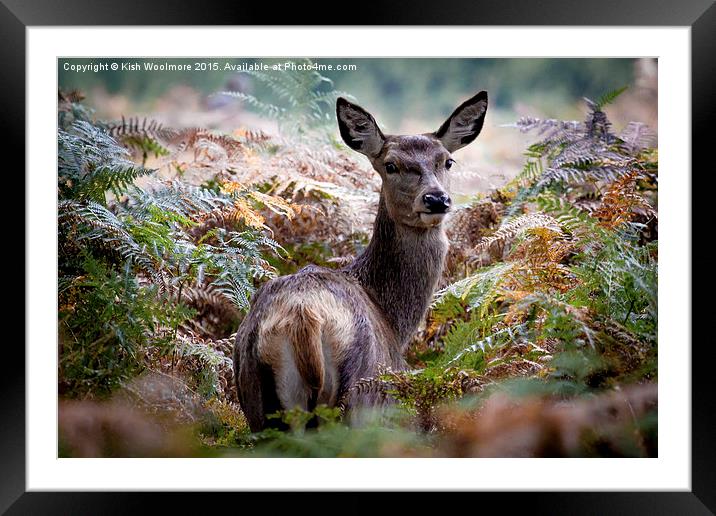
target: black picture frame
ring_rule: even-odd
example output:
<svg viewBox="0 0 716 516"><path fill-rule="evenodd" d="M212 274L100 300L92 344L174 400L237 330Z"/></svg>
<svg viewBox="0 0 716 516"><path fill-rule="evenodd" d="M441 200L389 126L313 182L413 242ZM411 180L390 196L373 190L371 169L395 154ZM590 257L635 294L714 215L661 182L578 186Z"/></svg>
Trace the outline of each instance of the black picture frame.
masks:
<svg viewBox="0 0 716 516"><path fill-rule="evenodd" d="M320 25L342 25L348 21L358 25L578 25L607 26L691 26L692 116L692 171L692 183L710 171L716 96L716 7L713 0L593 0L576 3L569 0L465 0L396 2L383 6L332 5L287 3L278 8L266 2L212 1L66 0L60 3L47 0L0 0L0 50L3 76L2 85L3 145L15 149L24 148L25 96L25 29L29 26L56 25ZM510 504L501 503L502 510L523 506L532 513L599 514L713 514L716 510L716 451L714 426L708 417L716 411L710 339L698 339L695 331L692 338L692 492L509 493ZM25 492L25 355L22 347L7 340L4 348L0 403L0 512L11 514L121 514L150 509L150 502L157 502L163 511L186 512L194 510L195 497L177 493L125 493ZM311 493L294 493L282 498L257 494L238 494L217 493L210 493L213 502L240 504L247 509L255 504L269 504L273 513L282 509L281 505L296 508L321 507ZM361 493L347 493L340 496L340 504L347 512L364 513L375 508L374 502ZM709 218L704 201L699 203L693 194L705 195L707 188L692 189L692 238L706 234L697 228ZM402 513L425 506L428 493L413 493L399 502ZM708 320L708 303L697 304L692 294L692 321ZM472 507L484 507L496 494L479 493L479 500L469 493ZM692 254L692 270L706 264L709 252ZM13 176L26 196L24 178L16 172ZM17 262L3 272L18 277ZM16 153L22 160L13 170L24 170L24 154ZM20 233L20 225L14 221L12 231ZM467 498L454 494L451 502ZM690 342L668 344L689 347ZM23 265L25 276L32 273ZM337 13L355 11L350 16Z"/></svg>

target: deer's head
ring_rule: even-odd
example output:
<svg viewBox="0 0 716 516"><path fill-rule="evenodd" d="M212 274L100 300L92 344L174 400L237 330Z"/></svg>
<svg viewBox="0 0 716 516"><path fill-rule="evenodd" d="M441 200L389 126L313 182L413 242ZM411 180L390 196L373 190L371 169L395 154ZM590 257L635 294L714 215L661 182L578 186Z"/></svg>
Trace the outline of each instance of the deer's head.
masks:
<svg viewBox="0 0 716 516"><path fill-rule="evenodd" d="M349 147L367 156L375 170L380 174L383 184L383 195L390 219L399 224L422 228L438 226L450 210L451 202L446 186L450 168L454 162L451 153L471 143L481 131L488 103L487 93L483 91L461 104L435 132L416 135L383 135L373 116L361 107L342 98L337 98L337 119L342 138Z"/></svg>

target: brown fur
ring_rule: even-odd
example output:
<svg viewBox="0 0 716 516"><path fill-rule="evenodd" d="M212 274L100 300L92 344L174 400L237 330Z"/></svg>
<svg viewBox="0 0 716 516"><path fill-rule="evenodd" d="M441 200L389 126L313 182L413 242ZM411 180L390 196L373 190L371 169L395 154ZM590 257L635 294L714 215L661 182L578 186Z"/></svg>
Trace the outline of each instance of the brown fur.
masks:
<svg viewBox="0 0 716 516"><path fill-rule="evenodd" d="M277 377L285 380L287 374L285 360L294 360L297 372L309 390L308 397L314 404L318 401L329 404L335 403L337 388L334 371L325 369L334 367L333 363L325 364L325 355L330 356L340 363L344 358L348 346L352 339L353 325L349 307L344 305L329 291L315 289L304 293L301 297L287 297L282 295L275 298L269 309L272 313L259 324L259 335L257 346L259 357L267 364L272 366ZM292 350L292 356L286 356L287 345Z"/></svg>
<svg viewBox="0 0 716 516"><path fill-rule="evenodd" d="M297 307L293 314L288 314L293 322L289 336L289 341L292 347L298 370L304 380L310 389L320 391L323 387L324 366L323 362L321 337L322 331L322 322L311 307Z"/></svg>

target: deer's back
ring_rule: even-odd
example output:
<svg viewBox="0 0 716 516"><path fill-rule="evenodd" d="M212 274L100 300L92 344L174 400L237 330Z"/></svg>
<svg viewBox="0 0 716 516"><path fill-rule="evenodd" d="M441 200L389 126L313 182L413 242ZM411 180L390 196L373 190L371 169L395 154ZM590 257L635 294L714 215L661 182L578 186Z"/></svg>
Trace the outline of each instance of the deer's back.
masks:
<svg viewBox="0 0 716 516"><path fill-rule="evenodd" d="M333 406L340 401L350 407L353 403L371 401L354 399L349 389L359 379L376 375L380 363L401 370L404 366L394 331L385 320L379 308L355 278L343 272L310 265L295 274L273 279L260 288L252 300L252 307L239 328L234 352L235 376L242 406L253 429L262 427L264 414L296 405L306 408L313 386L318 392L316 402Z"/></svg>

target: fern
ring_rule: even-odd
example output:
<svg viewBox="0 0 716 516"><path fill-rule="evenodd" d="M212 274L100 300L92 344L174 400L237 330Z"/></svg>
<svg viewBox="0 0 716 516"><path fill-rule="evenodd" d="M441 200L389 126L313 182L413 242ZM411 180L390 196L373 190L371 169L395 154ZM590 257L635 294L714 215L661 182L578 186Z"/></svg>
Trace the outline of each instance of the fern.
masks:
<svg viewBox="0 0 716 516"><path fill-rule="evenodd" d="M249 299L254 290L253 281L273 277L274 272L268 261L263 257L262 252L266 249L276 252L280 252L281 248L276 242L267 237L259 235L251 231L237 232L230 232L217 227L206 236L213 237L218 241L216 245L202 243L196 248L192 261L194 265L202 267L203 273L215 276L211 284L223 295L233 303L241 310L247 310L249 306Z"/></svg>
<svg viewBox="0 0 716 516"><path fill-rule="evenodd" d="M178 353L181 357L190 359L195 358L199 360L201 365L195 369L195 375L199 388L199 393L206 398L210 398L214 396L222 390L220 384L221 373L232 368L233 363L231 359L208 343L203 341L192 335L191 338L184 336L180 336L177 348Z"/></svg>
<svg viewBox="0 0 716 516"><path fill-rule="evenodd" d="M158 294L156 287L140 287L130 267L125 267L120 271L114 271L95 258L87 255L83 261L85 273L81 276L63 279L64 286L59 296L60 372L60 390L76 394L90 393L104 395L120 385L123 381L140 373L145 367L145 359L152 349L165 350L170 347L179 325L191 316L191 312Z"/></svg>
<svg viewBox="0 0 716 516"><path fill-rule="evenodd" d="M287 109L283 107L278 106L258 100L255 96L243 92L231 91L218 92L218 94L237 99L245 103L254 109L263 116L271 119L284 120L286 116Z"/></svg>
<svg viewBox="0 0 716 516"><path fill-rule="evenodd" d="M644 196L640 195L637 190L637 182L643 177L637 172L631 172L613 183L603 197L601 207L593 213L593 216L599 219L601 224L608 228L613 229L633 219L637 210L640 210L650 217L656 218L656 213Z"/></svg>
<svg viewBox="0 0 716 516"><path fill-rule="evenodd" d="M655 360L657 305L655 243L642 244L644 224L632 222L636 216L656 218L656 213L640 190L656 183L656 165L647 146L648 132L641 126L633 123L617 138L601 108L616 97L618 91L588 104L590 112L584 123L523 119L515 125L526 131L536 131L544 138L529 148L522 173L505 189L515 191L500 228L477 244L477 251L493 246L505 247L506 261L478 271L438 292L428 324L451 324L438 345L440 353L427 368L461 367L477 372L484 382L508 375L539 374L549 381L559 382L561 392L578 393L610 376L640 367L650 370L649 361ZM638 358L618 350L614 341L616 334L639 349ZM587 212L569 199L589 197L596 206Z"/></svg>
<svg viewBox="0 0 716 516"><path fill-rule="evenodd" d="M602 109L607 104L616 99L626 88L622 88L605 94L596 102L585 98L589 111L584 122L563 121L552 119L522 118L512 125L522 132L535 132L543 138L530 147L529 160L523 172L517 180L520 187L531 187L519 196L510 213L515 214L516 207L522 205L526 197L534 196L545 189L558 184L576 185L594 183L611 183L632 171L638 164L636 153L640 151L648 140L646 129L639 125L631 125L618 137L613 133L609 119ZM534 173L539 168L540 174Z"/></svg>
<svg viewBox="0 0 716 516"><path fill-rule="evenodd" d="M233 205L231 197L217 192L211 189L191 185L175 180L163 183L157 183L144 188L134 188L128 191L128 210L134 215L140 218L147 215L152 208L158 208L166 212L170 212L185 217L195 218L203 213L207 213Z"/></svg>
<svg viewBox="0 0 716 516"><path fill-rule="evenodd" d="M559 233L561 232L561 228L556 220L548 215L538 212L520 216L510 220L505 223L492 235L483 239L476 248L478 252L491 246L497 244L504 244L514 237L523 233L528 230L540 227L547 228Z"/></svg>
<svg viewBox="0 0 716 516"><path fill-rule="evenodd" d="M457 325L446 337L444 343L445 351L440 363L442 367L459 366L481 372L487 367L486 353L490 352L517 341L524 340L526 336L527 324L525 323L503 327L483 337L476 338L477 333L474 327L475 323L471 321Z"/></svg>
<svg viewBox="0 0 716 516"><path fill-rule="evenodd" d="M323 128L330 123L336 99L340 96L353 97L346 93L333 89L333 81L316 71L305 72L299 69L288 68L280 71L243 71L265 87L282 105L263 101L252 95L243 92L225 91L217 94L235 98L245 103L265 117L277 120L283 130L294 136L301 136L313 130ZM310 60L304 59L303 64L311 64Z"/></svg>
<svg viewBox="0 0 716 516"><path fill-rule="evenodd" d="M141 246L130 233L128 224L101 204L91 201L84 203L66 200L59 203L59 222L69 221L82 227L71 233L79 243L85 240L91 241L98 241L104 248L119 254L123 260L127 260L150 275L158 284L164 286L164 282L161 271L157 269L156 259L147 252L146 246Z"/></svg>
<svg viewBox="0 0 716 516"><path fill-rule="evenodd" d="M619 136L620 140L622 140L625 152L631 155L634 155L641 151L650 147L655 144L655 135L645 123L631 121L622 131Z"/></svg>
<svg viewBox="0 0 716 516"><path fill-rule="evenodd" d="M171 140L177 136L178 131L172 128L166 127L155 120L144 118L131 117L127 119L123 115L120 122L108 123L106 128L109 135L117 139L134 138L149 138L161 142L166 142Z"/></svg>
<svg viewBox="0 0 716 516"><path fill-rule="evenodd" d="M73 123L68 131L58 130L58 185L61 197L93 201L106 205L106 192L110 191L117 196L121 196L137 177L149 174L154 171L137 165L128 159L130 154L105 131L85 121L80 120Z"/></svg>
<svg viewBox="0 0 716 516"><path fill-rule="evenodd" d="M491 267L485 268L440 290L435 294L432 309L432 318L440 322L446 321L464 307L470 310L478 310L478 314L484 315L484 308L498 296L497 287L502 278L514 267L512 263L500 263ZM459 303L460 308L454 308L455 301Z"/></svg>
<svg viewBox="0 0 716 516"><path fill-rule="evenodd" d="M594 103L596 109L600 110L605 106L614 102L614 100L627 90L629 86L624 86L617 89L611 90L600 96L596 103Z"/></svg>
<svg viewBox="0 0 716 516"><path fill-rule="evenodd" d="M191 149L194 150L195 156L203 152L208 154L211 149L218 149L225 154L229 158L233 157L243 150L243 144L237 139L232 136L202 128L194 127L181 130L175 131L173 136L167 141L170 145L176 147L179 152Z"/></svg>
<svg viewBox="0 0 716 516"><path fill-rule="evenodd" d="M133 182L136 178L154 171L135 164L124 144L133 139L163 139L171 147L188 143L200 154L213 144L229 155L243 148L243 144L231 137L202 130L175 131L150 121L126 120L115 126L92 120L87 110L77 109L66 96L60 107L61 124L58 133L58 187L59 287L66 313L62 313L78 344L63 361L74 364L95 353L105 354L103 344L118 341L129 349L128 364L133 361L129 375L139 373L149 361L161 368L161 357L171 354L198 359L203 364L197 371L204 395L216 392L216 367L226 369L226 355L213 353L195 333L188 344L185 336L202 325L188 318L183 302L199 299L186 294L209 290L244 311L257 283L272 276L275 271L263 255L282 252L263 223L250 224L248 217L263 221L257 210L265 208L277 216L290 217L294 213L292 205L279 198L235 184L206 188L188 184L178 179L170 181L148 181L141 187ZM172 332L165 331L163 321L160 326L143 325L143 339L125 343L123 335L139 331L133 325L132 300L147 299L147 307L156 307L148 301L156 298L167 314L175 310L184 315L171 321ZM91 294L97 299L107 299L119 296L113 316L117 326L97 326L72 307L81 307ZM241 207L242 218L234 220L231 228L207 227L206 221L227 210L236 210ZM107 281L92 283L93 292L89 292L82 281L99 270L107 277L115 277L122 271L125 286L122 291ZM119 368L116 379L110 369L103 373L103 385L111 389L127 378ZM89 380L85 388L73 383L69 388L76 394L99 384ZM70 376L83 377L84 373L73 365ZM224 310L226 315L235 319L235 312ZM180 323L184 337L176 333Z"/></svg>

